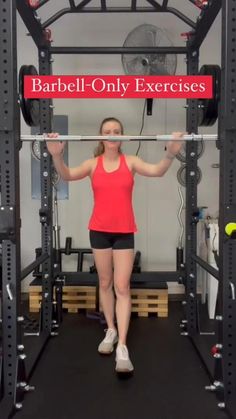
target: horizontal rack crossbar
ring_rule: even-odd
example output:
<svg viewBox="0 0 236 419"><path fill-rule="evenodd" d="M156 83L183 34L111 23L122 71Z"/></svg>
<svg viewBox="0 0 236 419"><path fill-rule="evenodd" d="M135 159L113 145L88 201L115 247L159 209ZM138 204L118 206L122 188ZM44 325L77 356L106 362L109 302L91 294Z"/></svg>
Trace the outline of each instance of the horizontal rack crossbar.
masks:
<svg viewBox="0 0 236 419"><path fill-rule="evenodd" d="M139 135L135 135L137 136L131 135L103 136L99 135L95 136L70 135L60 135L55 138L49 138L46 133L42 135L21 135L21 141L82 141L123 141L121 142L128 141L169 141L174 139L173 135L145 135L147 136ZM187 141L215 141L219 138L217 134L187 134L180 138L180 140Z"/></svg>

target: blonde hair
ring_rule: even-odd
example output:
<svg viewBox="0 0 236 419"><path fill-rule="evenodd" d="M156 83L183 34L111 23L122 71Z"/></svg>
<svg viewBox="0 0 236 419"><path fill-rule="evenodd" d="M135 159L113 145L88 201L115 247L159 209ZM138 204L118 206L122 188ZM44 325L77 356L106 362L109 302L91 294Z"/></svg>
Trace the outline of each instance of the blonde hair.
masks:
<svg viewBox="0 0 236 419"><path fill-rule="evenodd" d="M103 134L102 133L103 125L108 122L112 122L112 121L116 122L120 125L121 131L121 135L125 134L124 133L124 130L123 125L121 122L121 121L114 117L107 117L109 118L105 118L101 123L99 131L99 135ZM104 145L102 141L100 141L94 151L94 157L97 157L103 154L105 150ZM121 148L120 146L118 152L121 153L122 153Z"/></svg>

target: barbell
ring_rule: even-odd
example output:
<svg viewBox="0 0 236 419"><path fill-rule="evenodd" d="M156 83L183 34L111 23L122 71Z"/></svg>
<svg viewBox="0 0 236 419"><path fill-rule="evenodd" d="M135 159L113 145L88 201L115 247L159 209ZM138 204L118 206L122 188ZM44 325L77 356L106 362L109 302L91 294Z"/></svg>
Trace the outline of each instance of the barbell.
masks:
<svg viewBox="0 0 236 419"><path fill-rule="evenodd" d="M145 135L147 136L139 135L122 135L110 136L112 135L104 136L99 135L95 136L69 135L59 135L55 138L48 137L48 134L43 134L41 135L21 135L21 141L49 141L53 142L58 141L64 141L68 142L73 141L82 141L80 142L87 141L91 142L94 141L119 141L123 142L132 141L140 141L144 142L149 141L170 141L174 139L174 137L172 134L164 135ZM193 134L187 134L180 138L180 141L215 141L219 138L217 134L197 134L191 133Z"/></svg>

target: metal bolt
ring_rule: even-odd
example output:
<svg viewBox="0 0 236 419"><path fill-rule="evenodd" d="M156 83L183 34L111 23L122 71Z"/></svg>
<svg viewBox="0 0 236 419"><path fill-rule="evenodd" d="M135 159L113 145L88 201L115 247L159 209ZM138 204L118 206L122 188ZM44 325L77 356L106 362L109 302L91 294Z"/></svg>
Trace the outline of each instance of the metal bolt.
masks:
<svg viewBox="0 0 236 419"><path fill-rule="evenodd" d="M1 210L4 211L4 207L1 207Z"/></svg>
<svg viewBox="0 0 236 419"><path fill-rule="evenodd" d="M213 356L215 357L213 358L220 359L222 358L222 354L218 353L215 353Z"/></svg>
<svg viewBox="0 0 236 419"><path fill-rule="evenodd" d="M19 382L18 384L17 382L17 387L19 387L23 388L28 384L25 382Z"/></svg>
<svg viewBox="0 0 236 419"><path fill-rule="evenodd" d="M44 207L47 207L47 204L44 204Z"/></svg>
<svg viewBox="0 0 236 419"><path fill-rule="evenodd" d="M217 388L213 385L209 385L211 386L205 386L205 390L208 391L215 391L216 389Z"/></svg>
<svg viewBox="0 0 236 419"><path fill-rule="evenodd" d="M224 409L225 407L225 403L223 402L219 403L218 402L218 406L220 409Z"/></svg>
<svg viewBox="0 0 236 419"><path fill-rule="evenodd" d="M188 303L186 301L182 301L182 305L186 305Z"/></svg>
<svg viewBox="0 0 236 419"><path fill-rule="evenodd" d="M49 105L50 110L51 109L54 109L56 107L53 105Z"/></svg>
<svg viewBox="0 0 236 419"><path fill-rule="evenodd" d="M185 328L185 325L184 324L180 324L179 327L181 328Z"/></svg>
<svg viewBox="0 0 236 419"><path fill-rule="evenodd" d="M9 211L13 211L13 207L8 208L11 210Z"/></svg>
<svg viewBox="0 0 236 419"><path fill-rule="evenodd" d="M44 51L41 51L40 54L40 55L43 59L46 55Z"/></svg>
<svg viewBox="0 0 236 419"><path fill-rule="evenodd" d="M193 157L197 154L195 152L191 152L190 155L192 157Z"/></svg>
<svg viewBox="0 0 236 419"><path fill-rule="evenodd" d="M48 172L43 172L43 176L46 177L48 177Z"/></svg>
<svg viewBox="0 0 236 419"><path fill-rule="evenodd" d="M54 62L54 59L52 58L50 58L49 62L52 63Z"/></svg>
<svg viewBox="0 0 236 419"><path fill-rule="evenodd" d="M222 321L223 319L223 317L219 315L218 315L214 318L218 321Z"/></svg>
<svg viewBox="0 0 236 419"><path fill-rule="evenodd" d="M16 409L18 410L22 409L23 406L22 403L16 403L15 406Z"/></svg>
<svg viewBox="0 0 236 419"><path fill-rule="evenodd" d="M197 55L197 51L193 51L192 54L193 57Z"/></svg>
<svg viewBox="0 0 236 419"><path fill-rule="evenodd" d="M188 336L188 332L181 332L181 335L184 336Z"/></svg>
<svg viewBox="0 0 236 419"><path fill-rule="evenodd" d="M224 387L223 383L219 381L214 381L214 383L213 383L215 387Z"/></svg>
<svg viewBox="0 0 236 419"><path fill-rule="evenodd" d="M51 332L51 336L58 336L60 334L57 332Z"/></svg>
<svg viewBox="0 0 236 419"><path fill-rule="evenodd" d="M195 172L193 171L191 171L190 174L191 177L195 176Z"/></svg>
<svg viewBox="0 0 236 419"><path fill-rule="evenodd" d="M215 345L217 349L222 349L223 347L223 345L221 344L217 344Z"/></svg>
<svg viewBox="0 0 236 419"><path fill-rule="evenodd" d="M35 387L33 386L26 385L24 389L26 392L34 391L35 389Z"/></svg>
<svg viewBox="0 0 236 419"><path fill-rule="evenodd" d="M22 316L18 316L17 319L18 322L23 322L24 321L24 317Z"/></svg>
<svg viewBox="0 0 236 419"><path fill-rule="evenodd" d="M183 324L187 324L188 322L188 320L185 320L185 319L181 321Z"/></svg>
<svg viewBox="0 0 236 419"><path fill-rule="evenodd" d="M190 278L195 278L195 275L192 273L190 273L189 277L190 275Z"/></svg>
<svg viewBox="0 0 236 419"><path fill-rule="evenodd" d="M49 278L49 274L46 273L44 276L45 279Z"/></svg>
<svg viewBox="0 0 236 419"><path fill-rule="evenodd" d="M43 158L44 156L46 158L48 155L48 153L44 152L43 154Z"/></svg>
<svg viewBox="0 0 236 419"><path fill-rule="evenodd" d="M20 351L24 350L24 346L25 345L21 344L17 346L17 349Z"/></svg>
<svg viewBox="0 0 236 419"><path fill-rule="evenodd" d="M47 300L47 297L48 299L49 293L45 293L44 296Z"/></svg>
<svg viewBox="0 0 236 419"><path fill-rule="evenodd" d="M194 293L190 293L189 295L191 298L195 298L195 297Z"/></svg>
<svg viewBox="0 0 236 419"><path fill-rule="evenodd" d="M26 354L20 354L19 357L19 359L24 360L26 358Z"/></svg>

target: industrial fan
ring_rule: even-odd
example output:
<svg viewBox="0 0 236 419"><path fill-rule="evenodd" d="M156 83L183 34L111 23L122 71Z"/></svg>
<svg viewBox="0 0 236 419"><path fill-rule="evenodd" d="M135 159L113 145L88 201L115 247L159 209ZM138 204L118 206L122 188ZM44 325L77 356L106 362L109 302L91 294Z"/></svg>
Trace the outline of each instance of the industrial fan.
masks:
<svg viewBox="0 0 236 419"><path fill-rule="evenodd" d="M122 54L122 62L125 73L131 75L174 75L176 71L177 61L177 54L162 54L158 53L150 54ZM128 35L124 43L124 47L167 47L173 45L166 33L165 30L150 24L142 24L133 29Z"/></svg>
<svg viewBox="0 0 236 419"><path fill-rule="evenodd" d="M177 54L151 53L145 53L143 54L122 54L122 62L125 73L129 75L156 75L160 76L167 75L174 75L176 70L177 62ZM124 43L124 47L167 47L173 45L169 38L164 30L153 25L149 24L142 24L133 29L128 35ZM152 107L153 99L147 99L147 115L152 115Z"/></svg>

